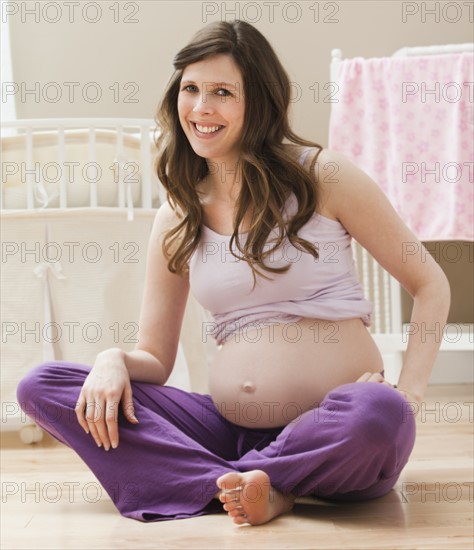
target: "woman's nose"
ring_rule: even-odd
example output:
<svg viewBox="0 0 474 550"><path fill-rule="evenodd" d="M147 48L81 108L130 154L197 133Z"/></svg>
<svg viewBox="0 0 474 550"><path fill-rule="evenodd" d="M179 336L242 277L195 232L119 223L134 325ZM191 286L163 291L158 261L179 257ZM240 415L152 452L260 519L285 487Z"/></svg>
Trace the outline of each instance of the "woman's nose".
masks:
<svg viewBox="0 0 474 550"><path fill-rule="evenodd" d="M212 107L210 99L207 94L204 92L197 96L195 105L193 109L194 112L204 114L208 114L213 112L213 107Z"/></svg>

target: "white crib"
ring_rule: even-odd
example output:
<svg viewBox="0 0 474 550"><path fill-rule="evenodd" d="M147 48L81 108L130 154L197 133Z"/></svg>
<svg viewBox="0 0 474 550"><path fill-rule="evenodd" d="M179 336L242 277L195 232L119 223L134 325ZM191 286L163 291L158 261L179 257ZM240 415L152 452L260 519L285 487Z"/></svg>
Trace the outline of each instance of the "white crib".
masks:
<svg viewBox="0 0 474 550"><path fill-rule="evenodd" d="M3 155L1 209L31 209L110 206L132 210L134 206L148 209L158 205L163 191L153 174L152 158L154 122L150 120L132 119L68 119L24 120L2 122L2 151Z"/></svg>
<svg viewBox="0 0 474 550"><path fill-rule="evenodd" d="M398 379L402 365L403 353L406 349L408 337L410 331L409 324L402 322L402 294L400 284L384 270L367 251L353 240L353 250L357 262L360 279L364 289L364 294L374 303L373 322L370 330L380 349L384 358L385 372L386 378L394 384ZM441 344L440 351L473 351L473 343L474 325L463 322L463 324L447 325ZM393 52L392 57L418 56L470 52L474 52L474 43L463 43L459 44L437 45L421 47L405 47ZM330 72L330 80L334 83L338 82L339 71L343 56L341 49L333 49L331 53Z"/></svg>
<svg viewBox="0 0 474 550"><path fill-rule="evenodd" d="M116 345L130 351L136 342L148 240L156 210L165 198L165 192L154 172L154 121L139 119L53 119L49 120L21 120L2 124L2 186L1 190L2 268L1 302L2 318L1 384L2 388L1 429L22 427L21 434L24 441L39 440L42 432L32 427L16 402L15 391L20 378L36 364L53 359L91 364L99 351ZM206 351L199 340L199 308L191 295L186 310L175 369L168 383L193 391L205 390Z"/></svg>

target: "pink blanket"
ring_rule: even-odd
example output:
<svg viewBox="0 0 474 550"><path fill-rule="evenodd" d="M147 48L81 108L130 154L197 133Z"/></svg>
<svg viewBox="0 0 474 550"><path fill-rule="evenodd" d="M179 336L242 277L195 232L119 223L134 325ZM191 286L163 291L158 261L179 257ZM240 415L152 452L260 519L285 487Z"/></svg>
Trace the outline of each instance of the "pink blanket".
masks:
<svg viewBox="0 0 474 550"><path fill-rule="evenodd" d="M338 78L338 102L332 105L329 138L329 147L344 154L374 179L384 191L401 217L420 240L474 240L474 188L473 105L474 98L473 53L413 57L364 59L356 58L342 61Z"/></svg>

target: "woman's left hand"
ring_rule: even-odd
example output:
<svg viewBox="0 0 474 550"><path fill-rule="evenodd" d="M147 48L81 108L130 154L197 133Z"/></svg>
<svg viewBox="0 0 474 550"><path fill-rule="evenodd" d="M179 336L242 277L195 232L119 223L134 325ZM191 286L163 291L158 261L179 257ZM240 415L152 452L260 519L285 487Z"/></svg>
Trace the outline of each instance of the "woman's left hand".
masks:
<svg viewBox="0 0 474 550"><path fill-rule="evenodd" d="M355 381L358 382L366 382L381 383L390 387L396 390L403 395L405 399L411 406L414 416L419 412L421 400L417 398L413 395L407 391L396 386L390 383L385 379L381 373L365 372L360 378Z"/></svg>

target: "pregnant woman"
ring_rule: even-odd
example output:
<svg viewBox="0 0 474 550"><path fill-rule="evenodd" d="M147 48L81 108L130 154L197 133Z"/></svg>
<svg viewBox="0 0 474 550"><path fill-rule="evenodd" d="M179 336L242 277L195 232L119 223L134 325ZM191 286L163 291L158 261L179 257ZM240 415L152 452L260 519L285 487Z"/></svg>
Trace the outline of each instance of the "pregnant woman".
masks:
<svg viewBox="0 0 474 550"><path fill-rule="evenodd" d="M344 157L297 136L288 125L290 82L268 41L252 25L239 21L213 23L203 28L174 59L175 69L159 107L158 176L168 192L168 200L158 210L149 243L146 277L140 320L140 336L135 350L108 349L100 353L92 367L63 361L39 365L19 384L18 399L25 412L53 436L76 451L96 475L122 514L145 522L202 515L222 505L235 524L261 524L291 510L296 497L312 495L335 500L371 499L385 494L393 488L414 446L415 412L422 399L440 343L420 339L421 329L411 335L397 387L384 380L381 356L368 330L372 306L362 295L350 249L353 237L415 298L411 322L428 328L445 324L449 303L449 286L442 271L429 255L402 257L403 243L421 244L400 219L376 184ZM215 337L218 347L209 371L209 396L165 386L175 361L184 310L190 289L213 319L199 326L203 340Z"/></svg>

